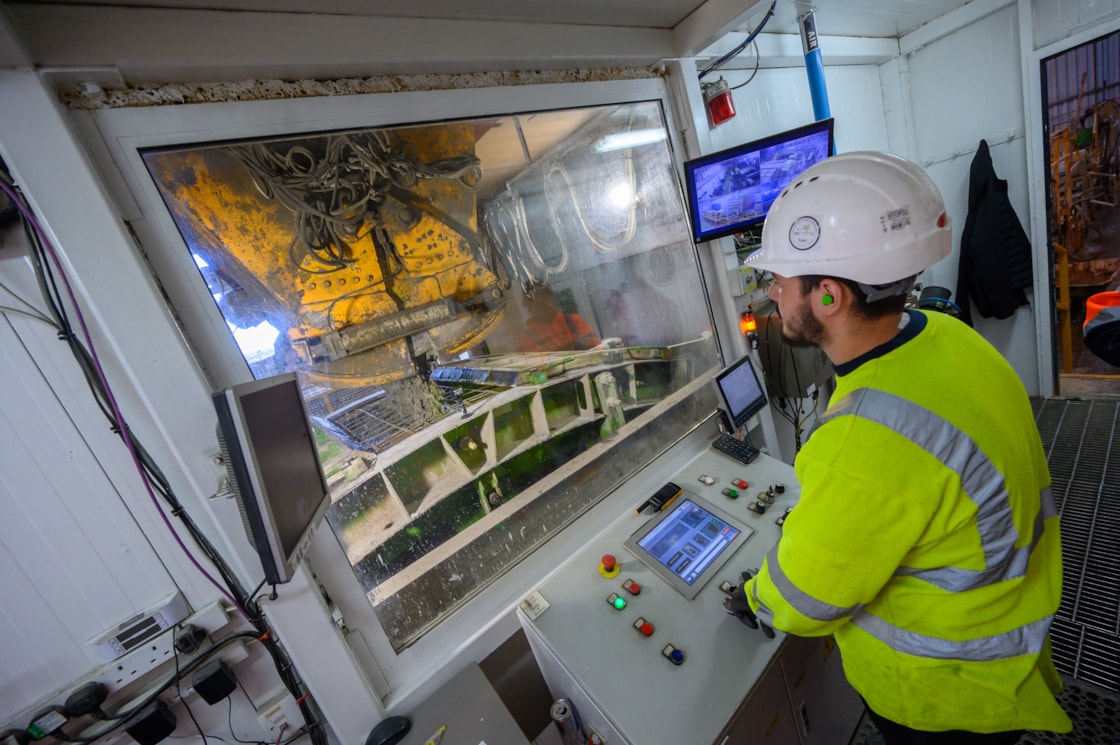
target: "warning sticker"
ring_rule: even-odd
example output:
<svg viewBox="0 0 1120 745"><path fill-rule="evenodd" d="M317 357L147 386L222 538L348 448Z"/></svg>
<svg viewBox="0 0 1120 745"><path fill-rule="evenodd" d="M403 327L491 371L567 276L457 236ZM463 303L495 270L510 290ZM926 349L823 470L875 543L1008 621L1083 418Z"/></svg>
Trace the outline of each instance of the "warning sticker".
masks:
<svg viewBox="0 0 1120 745"><path fill-rule="evenodd" d="M911 221L910 210L908 205L899 209L891 210L880 216L880 220L883 232L886 233L904 229L910 225Z"/></svg>

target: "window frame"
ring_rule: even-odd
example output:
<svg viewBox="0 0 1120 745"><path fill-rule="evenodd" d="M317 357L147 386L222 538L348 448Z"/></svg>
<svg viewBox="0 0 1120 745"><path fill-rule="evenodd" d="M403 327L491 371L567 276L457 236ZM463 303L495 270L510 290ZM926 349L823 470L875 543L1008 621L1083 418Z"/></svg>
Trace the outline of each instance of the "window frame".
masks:
<svg viewBox="0 0 1120 745"><path fill-rule="evenodd" d="M669 87L663 78L649 79L448 90L97 110L75 117L79 131L122 214L135 231L149 265L207 382L216 389L251 380L253 375L237 347L143 161L141 152L149 148L199 145L218 141L295 135L311 132L425 123L647 101L659 101L664 115L679 190L685 153ZM314 571L347 622L350 646L378 695L389 705L418 688L457 655L479 659L517 630L516 604L533 586L629 506L631 489L616 490L412 645L395 653L329 525L320 529L309 554ZM655 490L662 475L684 459L684 453L669 454L624 484ZM221 528L244 565L255 569L255 558L236 525L222 523ZM712 315L713 276L719 269L704 264L712 259L698 252L708 311Z"/></svg>

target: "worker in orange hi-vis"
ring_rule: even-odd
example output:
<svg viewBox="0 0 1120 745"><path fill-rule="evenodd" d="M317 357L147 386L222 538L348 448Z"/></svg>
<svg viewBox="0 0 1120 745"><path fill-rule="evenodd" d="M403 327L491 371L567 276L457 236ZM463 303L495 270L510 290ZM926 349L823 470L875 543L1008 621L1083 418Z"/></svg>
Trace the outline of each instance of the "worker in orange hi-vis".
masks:
<svg viewBox="0 0 1120 745"><path fill-rule="evenodd" d="M525 322L525 327L519 338L519 348L525 352L531 352L590 349L600 344L601 340L584 318L576 313L565 313L559 306L550 288L542 285L535 290L533 300L529 307L529 315Z"/></svg>

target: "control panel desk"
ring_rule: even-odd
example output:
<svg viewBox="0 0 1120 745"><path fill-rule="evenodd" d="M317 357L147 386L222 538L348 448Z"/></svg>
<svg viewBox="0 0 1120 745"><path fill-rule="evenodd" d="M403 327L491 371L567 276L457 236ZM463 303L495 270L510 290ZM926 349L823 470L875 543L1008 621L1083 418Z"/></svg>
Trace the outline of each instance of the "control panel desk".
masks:
<svg viewBox="0 0 1120 745"><path fill-rule="evenodd" d="M517 613L552 694L569 698L584 726L602 735L609 745L703 744L727 740L727 727L774 661L786 637L780 632L771 640L761 631L748 628L724 610L721 582L739 585L741 570L756 571L768 550L779 540L781 528L775 523L800 496L792 467L763 454L748 466L708 447L670 479L685 491L665 508L666 513L690 494L726 513L753 531L691 601L674 589L624 547L624 542L654 516L629 510L548 577L520 605ZM760 493L779 483L785 487L761 516L746 509ZM605 578L599 568L604 554L614 555L620 570L616 576ZM665 650L667 645L683 653L683 661L676 665ZM774 692L789 711L780 674ZM790 743L800 739L786 717ZM621 610L609 599L613 594L626 599ZM638 582L640 593L633 596L624 585ZM651 495L634 494L634 508ZM738 491L736 499L721 493L729 487ZM749 482L745 488L733 485L739 479Z"/></svg>

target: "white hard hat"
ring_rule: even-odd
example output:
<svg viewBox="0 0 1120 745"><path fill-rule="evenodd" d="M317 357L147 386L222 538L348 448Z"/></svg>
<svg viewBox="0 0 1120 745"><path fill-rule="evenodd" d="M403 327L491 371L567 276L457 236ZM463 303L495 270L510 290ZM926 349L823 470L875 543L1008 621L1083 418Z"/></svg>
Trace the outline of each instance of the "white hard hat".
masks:
<svg viewBox="0 0 1120 745"><path fill-rule="evenodd" d="M930 177L917 165L898 156L876 152L852 152L831 157L808 168L791 182L770 208L764 224L761 248L745 260L746 265L787 276L820 275L849 279L865 285L885 285L910 278L951 253L951 221L946 214L942 196Z"/></svg>

